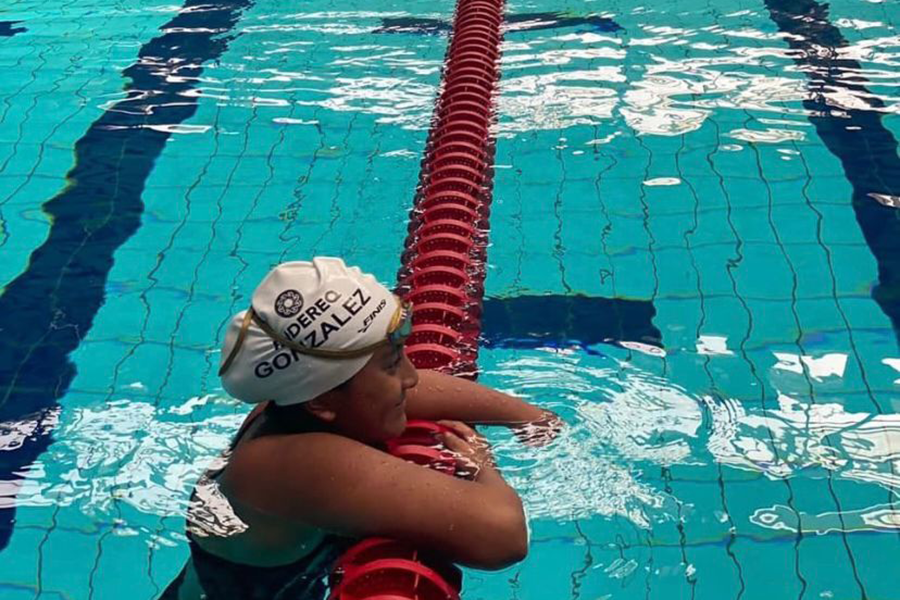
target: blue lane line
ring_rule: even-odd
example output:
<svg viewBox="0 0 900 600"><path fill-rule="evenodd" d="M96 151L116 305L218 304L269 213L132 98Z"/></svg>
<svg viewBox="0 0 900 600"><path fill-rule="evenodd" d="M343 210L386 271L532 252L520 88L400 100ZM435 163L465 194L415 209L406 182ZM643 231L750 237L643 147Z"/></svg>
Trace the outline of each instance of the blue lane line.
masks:
<svg viewBox="0 0 900 600"><path fill-rule="evenodd" d="M27 269L7 286L0 300L0 433L11 422L26 421L36 426L35 432L25 437L18 448L0 453L0 481L17 481L51 442L50 430L59 410L58 400L66 391L77 371L68 357L87 333L105 297L105 285L114 261L114 252L138 230L144 206L141 198L147 179L171 134L163 127L184 122L197 111L197 96L190 93L203 70L202 63L219 59L234 36L228 35L253 0L187 0L181 12L161 28L162 34L142 46L137 61L123 72L131 81L125 85L126 97L107 110L75 144L75 165L67 175L68 187L43 205L43 211L53 219L47 240L32 253ZM0 509L0 550L6 547L12 532L15 506Z"/></svg>
<svg viewBox="0 0 900 600"><path fill-rule="evenodd" d="M17 34L26 32L28 30L24 27L18 27L17 25L21 23L21 21L0 21L0 37L11 37Z"/></svg>
<svg viewBox="0 0 900 600"><path fill-rule="evenodd" d="M809 118L826 147L841 161L847 178L852 186L852 206L865 239L877 263L879 281L872 291L873 298L890 320L900 343L900 160L897 140L882 122L884 103L876 97L867 97L871 92L866 88L861 66L857 61L839 57L838 49L850 46L839 30L828 21L828 5L812 0L766 0L765 4L780 31L791 35L787 38L795 62L808 77L808 89L813 96L802 104L812 113ZM827 94L834 96L845 90L872 109L845 109L832 106L827 101Z"/></svg>
<svg viewBox="0 0 900 600"><path fill-rule="evenodd" d="M556 295L520 296L504 298L486 298L483 303L481 341L484 347L527 348L576 345L586 349L599 343L638 342L652 346L662 347L661 333L651 322L657 312L652 302L643 300L610 299L599 297Z"/></svg>

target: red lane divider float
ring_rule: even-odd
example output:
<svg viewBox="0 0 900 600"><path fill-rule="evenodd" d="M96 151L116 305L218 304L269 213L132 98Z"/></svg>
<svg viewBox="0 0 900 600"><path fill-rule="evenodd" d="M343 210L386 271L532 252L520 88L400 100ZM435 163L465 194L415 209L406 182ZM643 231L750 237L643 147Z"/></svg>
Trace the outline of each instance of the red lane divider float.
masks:
<svg viewBox="0 0 900 600"><path fill-rule="evenodd" d="M466 377L475 378L485 267L489 210L491 200L494 146L491 133L499 68L503 0L459 0L439 95L427 143L398 279L398 293L413 304L413 329L406 343L406 353L417 368L431 369ZM330 580L331 600L459 600L462 576L456 566L431 558L404 543L382 538L370 538L352 547L336 564ZM436 435L444 429L439 424L411 421L403 435L386 445L391 454L450 475L457 476L456 461L441 445Z"/></svg>
<svg viewBox="0 0 900 600"><path fill-rule="evenodd" d="M494 149L492 131L498 79L503 2L496 0L459 0L439 95L427 144L398 280L399 293L413 303L413 331L406 345L407 356L419 368L434 369L461 376L475 378L486 253L488 221L492 187Z"/></svg>
<svg viewBox="0 0 900 600"><path fill-rule="evenodd" d="M459 600L462 578L461 572L452 564L428 556L405 543L385 538L368 538L351 547L336 563L329 581L331 591L330 600ZM393 455L452 476L457 476L456 458L441 447L437 435L446 430L442 425L425 421L410 421L405 432L400 437L387 442L387 450Z"/></svg>

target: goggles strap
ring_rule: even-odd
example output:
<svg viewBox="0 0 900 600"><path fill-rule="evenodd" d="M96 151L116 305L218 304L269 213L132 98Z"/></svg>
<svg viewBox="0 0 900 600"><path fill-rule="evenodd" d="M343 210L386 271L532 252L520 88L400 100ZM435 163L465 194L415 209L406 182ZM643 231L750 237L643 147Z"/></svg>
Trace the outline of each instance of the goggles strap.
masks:
<svg viewBox="0 0 900 600"><path fill-rule="evenodd" d="M219 370L218 374L220 377L226 372L233 362L237 355L242 345L247 333L253 314L252 308L245 312L239 333L234 345L231 351Z"/></svg>

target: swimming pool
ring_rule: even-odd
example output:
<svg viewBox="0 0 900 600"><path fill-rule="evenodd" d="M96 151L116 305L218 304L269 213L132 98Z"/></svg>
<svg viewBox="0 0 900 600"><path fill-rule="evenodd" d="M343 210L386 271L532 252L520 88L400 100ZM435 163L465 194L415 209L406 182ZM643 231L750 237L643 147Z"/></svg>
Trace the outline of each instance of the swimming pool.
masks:
<svg viewBox="0 0 900 600"><path fill-rule="evenodd" d="M467 572L464 598L895 598L900 587L897 476L900 467L900 396L897 119L898 9L886 2L788 0L628 3L543 1L509 3L503 60L480 378L484 383L523 394L561 413L570 425L554 446L524 449L499 430L490 432L504 467L529 507L533 534L529 559L502 573ZM0 261L3 394L0 410L0 598L155 598L185 561L182 514L193 482L226 443L247 409L224 396L215 373L223 326L274 262L320 254L338 254L389 282L395 278L444 53L452 3L307 2L294 7L269 0L223 0L219 3L17 1L0 12L0 57L6 84L0 94Z"/></svg>

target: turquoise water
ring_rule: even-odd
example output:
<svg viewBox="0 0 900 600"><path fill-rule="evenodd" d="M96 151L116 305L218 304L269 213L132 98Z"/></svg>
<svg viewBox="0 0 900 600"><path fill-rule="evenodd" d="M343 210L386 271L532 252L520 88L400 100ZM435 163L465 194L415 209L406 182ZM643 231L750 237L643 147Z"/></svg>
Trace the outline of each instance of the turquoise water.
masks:
<svg viewBox="0 0 900 600"><path fill-rule="evenodd" d="M562 11L574 20L542 17L514 24L505 35L486 295L511 315L515 298L546 296L556 310L513 331L494 328L479 356L482 383L521 394L562 414L569 425L555 444L538 450L521 447L503 430L488 431L505 470L529 507L533 537L528 560L500 573L467 572L464 599L651 598L897 598L900 594L900 515L896 488L900 462L900 351L889 315L898 296L873 300L873 286L892 292L890 247L900 194L879 156L896 155L896 143L864 153L845 150L881 131L900 136L896 87L900 81L900 10L887 1L832 1L826 19L846 42L838 52L820 45L818 55L844 69L817 95L808 86L821 64L807 64L767 8L808 6L809 2L541 2L509 2L509 15ZM14 2L0 11L0 22L20 21L0 41L5 84L0 92L0 280L9 298L22 277L52 278L33 257L57 225L41 207L64 189L78 143L96 122L112 132L123 113L125 70L160 35L234 37L198 73L157 66L197 112L153 129L169 133L140 188L140 226L111 249L112 264L83 274L85 288L99 277L105 298L69 354L75 376L37 412L6 403L0 416L0 454L18 476L0 482L0 509L16 506L15 521L0 560L0 598L154 598L180 569L187 554L182 517L193 482L231 437L247 409L224 395L215 373L223 328L273 263L320 254L337 254L390 282L394 281L447 41L440 33L379 31L385 18L450 19L453 3L249 2L232 25L180 32L168 26L181 6L130 1L58 2ZM581 322L565 308L586 298L631 301L653 319L622 313ZM109 190L139 162L143 142L100 171ZM880 183L868 205L853 202L857 173L874 169ZM50 442L33 461L15 461L37 438ZM56 286L50 300L61 305L76 286ZM821 128L829 118L844 135L830 138ZM544 329L541 321L566 321L566 332ZM827 116L802 102L817 99L832 110ZM880 225L888 229L879 242L866 237Z"/></svg>

